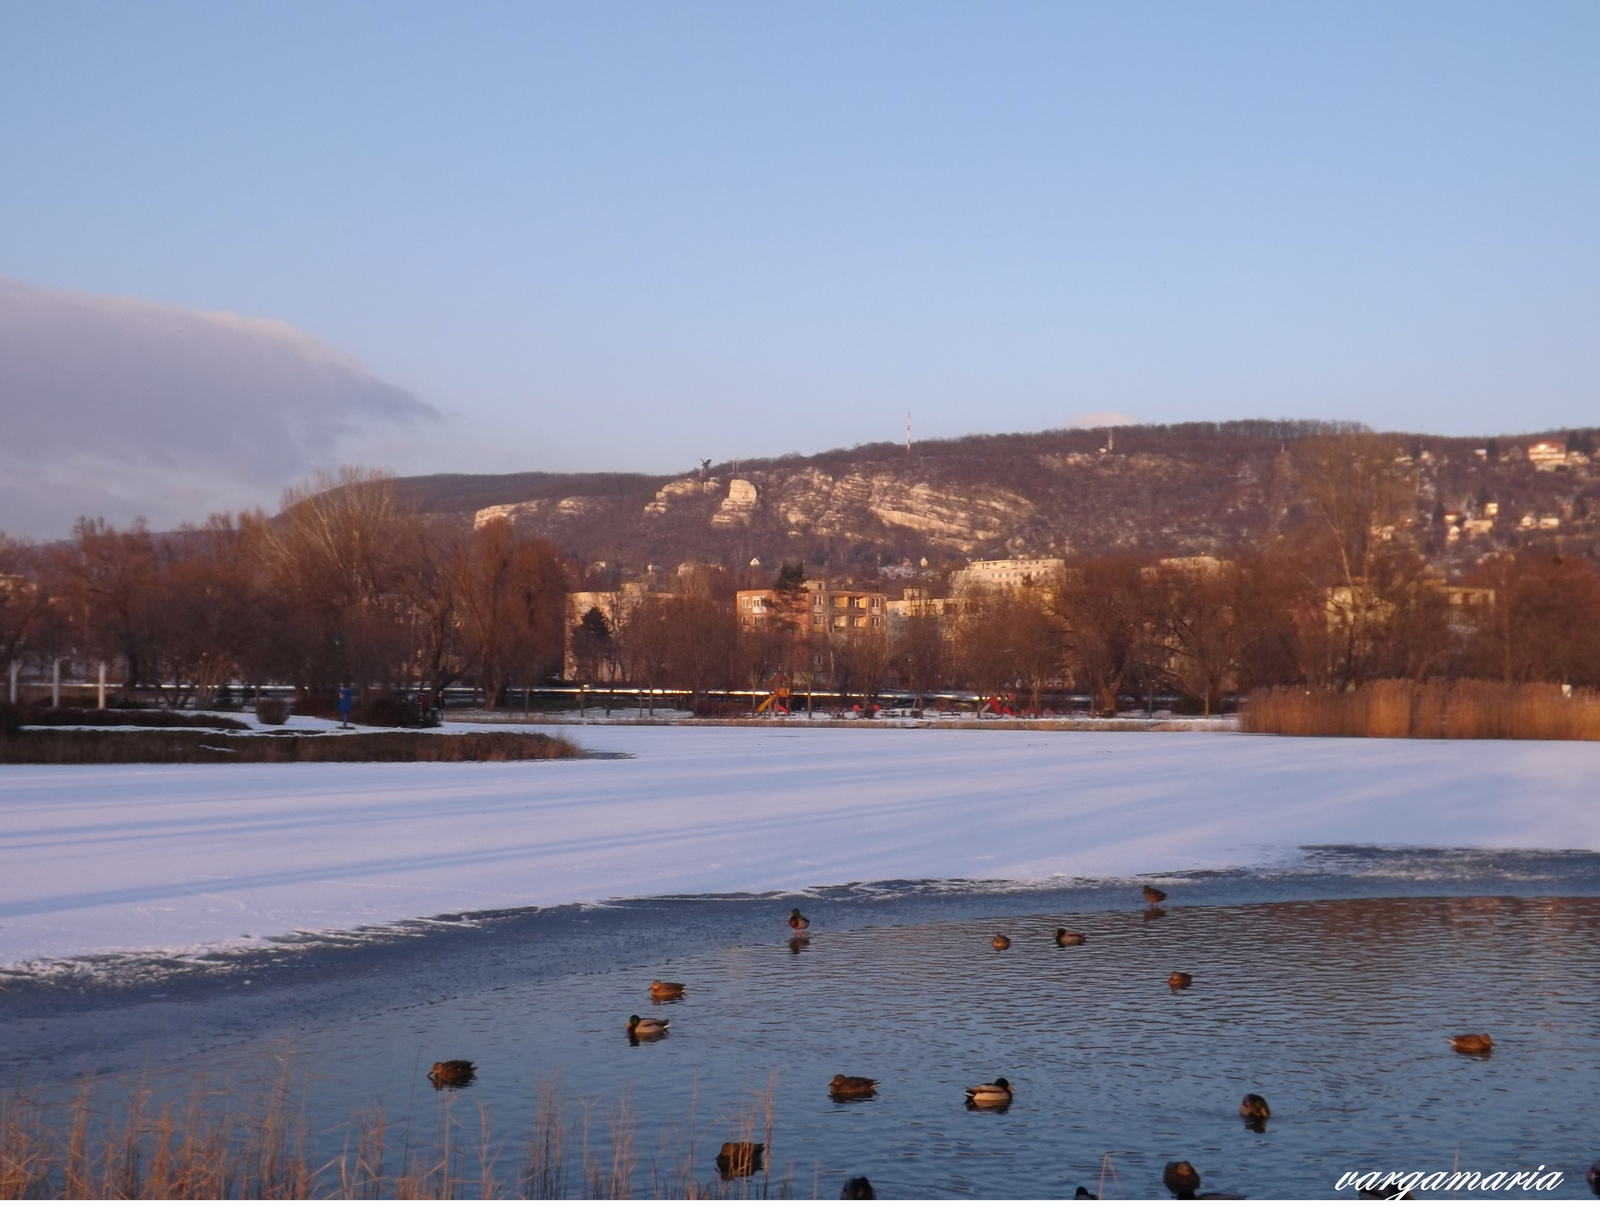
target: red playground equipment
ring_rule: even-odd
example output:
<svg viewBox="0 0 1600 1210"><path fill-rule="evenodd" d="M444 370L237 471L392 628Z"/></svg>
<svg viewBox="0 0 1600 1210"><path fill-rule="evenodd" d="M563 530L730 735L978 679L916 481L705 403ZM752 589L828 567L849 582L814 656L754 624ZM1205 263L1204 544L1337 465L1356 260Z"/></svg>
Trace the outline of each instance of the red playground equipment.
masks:
<svg viewBox="0 0 1600 1210"><path fill-rule="evenodd" d="M769 683L770 695L760 703L755 712L758 715L770 713L788 716L790 712L788 702L791 694L791 690L788 678L782 674L777 674Z"/></svg>

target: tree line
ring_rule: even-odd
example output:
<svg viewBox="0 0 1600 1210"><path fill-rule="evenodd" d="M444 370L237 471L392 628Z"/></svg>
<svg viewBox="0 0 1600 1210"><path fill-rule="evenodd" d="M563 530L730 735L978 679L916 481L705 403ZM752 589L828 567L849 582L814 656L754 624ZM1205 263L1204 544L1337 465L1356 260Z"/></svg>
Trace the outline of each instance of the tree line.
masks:
<svg viewBox="0 0 1600 1210"><path fill-rule="evenodd" d="M455 682L476 683L497 701L512 682L540 682L560 672L567 563L549 543L500 523L479 527L400 508L390 480L378 474L347 471L288 494L276 519L259 512L213 517L205 524L154 536L142 524L119 530L100 521L80 520L69 542L43 548L0 537L0 661L43 664L58 658L114 663L128 688L157 690L173 704L211 705L229 683L292 685L305 700L330 702L340 685L437 693Z"/></svg>
<svg viewBox="0 0 1600 1210"><path fill-rule="evenodd" d="M341 684L394 692L474 685L489 705L504 704L508 690L559 679L569 652L579 681L705 693L777 684L868 699L892 684L925 696L953 690L1008 696L1036 710L1052 691L1087 693L1098 711L1170 694L1205 712L1260 685L1305 685L1344 690L1381 680L1477 679L1600 686L1600 577L1588 555L1549 544L1491 553L1455 584L1442 580L1412 536L1407 483L1387 442L1369 433L1315 435L1292 443L1298 491L1268 538L1198 560L1137 550L1070 562L1061 575L1024 589L910 603L892 629L816 633L802 604L804 569L786 566L772 587L781 606L762 627L740 628L733 598L742 581L721 568L686 567L659 591L621 587L577 620L568 618L567 594L579 581L578 566L544 539L502 520L483 525L403 508L385 476L350 471L288 494L277 517L247 512L162 535L83 519L68 542L42 547L0 537L0 664L41 668L56 658L113 663L126 685L163 694L171 705L209 706L229 683L291 685L307 699L330 698Z"/></svg>

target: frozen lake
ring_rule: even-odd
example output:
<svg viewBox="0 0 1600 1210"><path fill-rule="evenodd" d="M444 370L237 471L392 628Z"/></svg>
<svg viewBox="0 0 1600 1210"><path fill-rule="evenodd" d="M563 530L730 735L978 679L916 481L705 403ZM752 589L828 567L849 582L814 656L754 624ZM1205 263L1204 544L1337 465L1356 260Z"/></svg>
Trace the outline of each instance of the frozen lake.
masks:
<svg viewBox="0 0 1600 1210"><path fill-rule="evenodd" d="M0 767L0 967L118 953L194 954L260 947L263 938L381 926L424 917L668 894L755 893L883 880L976 879L1046 884L1291 865L1305 859L1304 846L1362 845L1533 850L1600 850L1600 744L1309 739L1238 735L743 728L573 728L584 744L631 758L519 764Z"/></svg>

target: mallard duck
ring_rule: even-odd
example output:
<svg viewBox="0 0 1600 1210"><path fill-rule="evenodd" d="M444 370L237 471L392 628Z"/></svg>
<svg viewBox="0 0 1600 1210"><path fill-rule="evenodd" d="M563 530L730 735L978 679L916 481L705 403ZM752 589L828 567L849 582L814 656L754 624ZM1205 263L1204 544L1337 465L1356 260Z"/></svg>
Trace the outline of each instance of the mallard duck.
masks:
<svg viewBox="0 0 1600 1210"><path fill-rule="evenodd" d="M863 1098L873 1096L880 1081L866 1077L837 1074L831 1079L829 1087L831 1096L839 1100Z"/></svg>
<svg viewBox="0 0 1600 1210"><path fill-rule="evenodd" d="M800 913L799 909L796 908L791 911L788 921L789 926L797 933L808 929L810 921Z"/></svg>
<svg viewBox="0 0 1600 1210"><path fill-rule="evenodd" d="M725 1179L737 1179L751 1176L763 1167L765 1144L746 1141L730 1141L723 1144L716 1159L716 1165L720 1175Z"/></svg>
<svg viewBox="0 0 1600 1210"><path fill-rule="evenodd" d="M994 937L991 942L992 947L997 951L1002 951L1011 947L1011 941L1007 936L997 933Z"/></svg>
<svg viewBox="0 0 1600 1210"><path fill-rule="evenodd" d="M1100 1200L1098 1195L1090 1192L1083 1186L1076 1187L1073 1200Z"/></svg>
<svg viewBox="0 0 1600 1210"><path fill-rule="evenodd" d="M1179 1161L1166 1164L1163 1175L1163 1183L1178 1200L1193 1200L1201 1184L1201 1179L1195 1168L1188 1161Z"/></svg>
<svg viewBox="0 0 1600 1210"><path fill-rule="evenodd" d="M1081 933L1058 927L1055 934L1055 942L1059 948L1083 944L1086 940L1086 935Z"/></svg>
<svg viewBox="0 0 1600 1210"><path fill-rule="evenodd" d="M627 1027L627 1031L630 1036L638 1038L651 1038L663 1036L667 1031L669 1023L666 1019L643 1018L635 1014L630 1017Z"/></svg>
<svg viewBox="0 0 1600 1210"><path fill-rule="evenodd" d="M667 982L657 979L652 982L649 991L654 1000L661 1001L681 998L685 994L686 988L682 983Z"/></svg>
<svg viewBox="0 0 1600 1210"><path fill-rule="evenodd" d="M463 1060L446 1060L435 1062L428 1077L437 1090L447 1087L464 1087L471 1083L475 1077L475 1063Z"/></svg>
<svg viewBox="0 0 1600 1210"><path fill-rule="evenodd" d="M1464 1034L1451 1037L1450 1042L1453 1048L1460 1053L1471 1054L1487 1054L1491 1052L1493 1043L1490 1035L1486 1034Z"/></svg>
<svg viewBox="0 0 1600 1210"><path fill-rule="evenodd" d="M844 1185L841 1194L841 1200L876 1200L876 1192L867 1177L861 1176L848 1179Z"/></svg>
<svg viewBox="0 0 1600 1210"><path fill-rule="evenodd" d="M1170 976L1168 982L1170 987L1175 990L1185 989L1191 986L1193 980L1191 975L1187 973L1174 971Z"/></svg>
<svg viewBox="0 0 1600 1210"><path fill-rule="evenodd" d="M1265 1121L1270 1118L1271 1112L1266 1100L1258 1094L1252 1093L1246 1095L1241 1103L1239 1113L1244 1118L1257 1121Z"/></svg>
<svg viewBox="0 0 1600 1210"><path fill-rule="evenodd" d="M965 1095L968 1102L982 1108L1000 1107L1009 1105L1013 1098L1013 1089L1006 1078L1002 1077L991 1083L982 1084L965 1090Z"/></svg>
<svg viewBox="0 0 1600 1210"><path fill-rule="evenodd" d="M1168 898L1168 894L1152 886L1146 884L1142 889L1143 896L1152 906L1157 905L1164 901Z"/></svg>
<svg viewBox="0 0 1600 1210"><path fill-rule="evenodd" d="M1590 1169L1587 1174L1587 1182L1593 1193L1600 1198L1600 1161L1597 1161Z"/></svg>

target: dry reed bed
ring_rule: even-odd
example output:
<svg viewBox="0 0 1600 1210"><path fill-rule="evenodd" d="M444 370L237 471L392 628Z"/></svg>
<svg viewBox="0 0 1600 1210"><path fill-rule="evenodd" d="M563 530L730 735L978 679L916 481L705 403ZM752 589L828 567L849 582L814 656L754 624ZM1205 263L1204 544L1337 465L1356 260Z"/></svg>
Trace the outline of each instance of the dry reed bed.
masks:
<svg viewBox="0 0 1600 1210"><path fill-rule="evenodd" d="M243 735L182 732L78 731L25 731L9 736L0 735L0 764L375 762L444 762L529 760L579 757L584 753L576 744L541 733L497 732L477 734L390 732L308 735L251 734Z"/></svg>
<svg viewBox="0 0 1600 1210"><path fill-rule="evenodd" d="M1391 680L1371 683L1351 692L1283 686L1255 690L1241 706L1240 731L1286 735L1452 739L1600 740L1600 694L1548 684L1511 684L1484 681L1422 682Z"/></svg>
<svg viewBox="0 0 1600 1210"><path fill-rule="evenodd" d="M775 1184L769 1180L770 1163L758 1173L729 1181L697 1179L693 1104L682 1136L664 1137L647 1174L642 1172L629 1093L607 1111L594 1099L568 1109L553 1080L542 1084L532 1127L519 1138L496 1137L484 1109L470 1125L455 1118L455 1095L441 1096L432 1139L418 1143L415 1128L395 1128L381 1110L354 1116L342 1127L343 1139L318 1157L303 1097L293 1096L286 1070L269 1089L241 1107L232 1096L199 1086L184 1106L156 1105L149 1092L140 1092L105 1114L86 1085L63 1113L52 1114L36 1100L16 1093L0 1100L0 1199L292 1199L335 1198L618 1199L640 1196L677 1199L790 1197L793 1175ZM771 1157L772 1089L770 1083L727 1120L732 1138L764 1139Z"/></svg>

